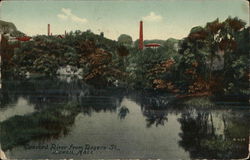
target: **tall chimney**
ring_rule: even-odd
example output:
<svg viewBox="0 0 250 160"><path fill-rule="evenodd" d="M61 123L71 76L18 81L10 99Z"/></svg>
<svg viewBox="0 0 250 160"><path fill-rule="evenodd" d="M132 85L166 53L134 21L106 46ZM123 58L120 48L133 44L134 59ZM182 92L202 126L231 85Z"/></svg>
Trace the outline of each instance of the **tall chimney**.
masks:
<svg viewBox="0 0 250 160"><path fill-rule="evenodd" d="M143 50L144 45L143 42L143 21L140 21L139 35L139 49L142 50Z"/></svg>
<svg viewBox="0 0 250 160"><path fill-rule="evenodd" d="M48 24L48 36L50 36L50 24Z"/></svg>

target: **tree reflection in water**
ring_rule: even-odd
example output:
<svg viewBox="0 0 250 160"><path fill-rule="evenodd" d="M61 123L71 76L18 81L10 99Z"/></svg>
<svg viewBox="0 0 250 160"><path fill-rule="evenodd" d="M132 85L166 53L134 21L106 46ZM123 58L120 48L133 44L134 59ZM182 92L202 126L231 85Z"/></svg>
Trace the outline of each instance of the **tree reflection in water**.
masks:
<svg viewBox="0 0 250 160"><path fill-rule="evenodd" d="M118 117L121 119L125 119L125 118L129 112L129 110L126 106L122 106L119 110Z"/></svg>
<svg viewBox="0 0 250 160"><path fill-rule="evenodd" d="M22 97L35 107L35 112L33 113L21 116L16 115L0 123L1 130L0 139L3 150L7 150L20 145L24 145L33 140L46 141L53 139L57 139L68 134L71 130L71 126L75 123L76 116L80 113L91 116L92 112L98 112L102 111L107 112L116 112L117 106L120 105L122 98L108 95L104 96L96 96L96 94L103 94L102 90L95 91L90 87L78 81L73 81L70 83L59 81L44 79L34 80L9 81L3 81L3 88L1 91L1 108L5 108L14 104L18 101L18 98Z"/></svg>
<svg viewBox="0 0 250 160"><path fill-rule="evenodd" d="M170 99L162 98L158 97L160 98L143 97L142 99L141 97L141 108L143 115L147 118L145 119L147 124L146 125L148 128L154 125L157 127L160 126L158 125L164 126L165 122L166 124L168 120L167 115L168 117L169 107L167 104L169 100Z"/></svg>
<svg viewBox="0 0 250 160"><path fill-rule="evenodd" d="M67 135L70 131L70 127L74 124L76 115L79 113L79 109L76 104L69 103L64 105L59 105L55 107L48 108L39 112L34 112L34 113L22 116L15 116L8 119L0 123L1 128L1 132L0 137L2 148L4 150L10 149L16 146L25 144L32 140L38 140L43 141L45 140L56 139L62 136Z"/></svg>
<svg viewBox="0 0 250 160"><path fill-rule="evenodd" d="M207 109L191 106L177 107L168 102L172 99L166 95L160 96L155 94L135 92L129 93L125 90L121 89L94 89L77 80L69 82L55 80L41 79L31 80L8 81L3 80L3 87L1 93L0 100L1 104L0 109L13 106L21 96L27 100L28 104L32 104L35 108L35 112L20 116L14 116L0 123L1 129L0 139L3 150L7 150L20 145L24 145L34 140L45 141L53 139L57 139L70 133L76 118L80 113L91 117L93 113L105 112L109 112L117 115L120 120L126 121L126 116L132 112L128 106L120 106L124 95L139 105L143 116L146 122L146 127L159 127L163 128L168 121L168 115L174 113L179 115L178 121L180 125L180 131L179 136L180 138L179 145L190 153L190 158L219 158L223 159L228 158L240 158L248 153L247 147L250 124L249 108L246 112L224 108L221 110L213 108ZM246 139L243 141L235 141L235 139ZM139 123L135 125L145 125L145 123Z"/></svg>
<svg viewBox="0 0 250 160"><path fill-rule="evenodd" d="M200 158L217 159L242 158L247 157L248 151L248 135L249 125L246 118L242 114L237 115L237 111L233 111L225 110L221 111L219 114L212 110L208 110L190 109L190 110L182 114L179 120L181 127L182 132L180 134L181 139L178 144L190 153L191 158Z"/></svg>
<svg viewBox="0 0 250 160"><path fill-rule="evenodd" d="M169 121L168 120L167 115L168 114L164 112L160 110L161 111L150 110L148 110L146 111L142 114L148 118L146 118L147 126L148 127L152 127L150 126L155 125L157 127L159 125L160 125L164 126L165 122Z"/></svg>

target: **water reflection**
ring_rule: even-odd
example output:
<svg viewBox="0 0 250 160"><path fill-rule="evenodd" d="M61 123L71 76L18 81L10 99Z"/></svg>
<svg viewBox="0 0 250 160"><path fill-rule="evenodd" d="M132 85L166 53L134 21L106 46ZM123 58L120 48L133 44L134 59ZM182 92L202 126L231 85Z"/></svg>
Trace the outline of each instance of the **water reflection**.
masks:
<svg viewBox="0 0 250 160"><path fill-rule="evenodd" d="M32 113L35 111L34 107L31 103L30 105L29 102L25 99L22 97L20 97L16 100L18 101L14 104L11 104L3 108L0 108L0 113L1 117L0 118L0 122L1 122L8 119L8 118L12 117L16 115L20 115L20 116Z"/></svg>
<svg viewBox="0 0 250 160"><path fill-rule="evenodd" d="M29 141L38 139L41 140L48 140L54 138L58 138L69 133L71 127L74 123L75 117L78 113L78 107L74 104L66 104L66 105L49 108L39 112L35 112L31 114L21 116L19 115L15 115L6 120L1 123L1 135L0 135L2 147L3 150L7 150L19 145L23 145L29 142Z"/></svg>
<svg viewBox="0 0 250 160"><path fill-rule="evenodd" d="M119 110L119 114L118 115L120 119L125 119L125 118L129 112L129 110L126 106L122 106Z"/></svg>
<svg viewBox="0 0 250 160"><path fill-rule="evenodd" d="M181 109L170 102L175 98L171 95L157 94L150 91L129 91L124 89L94 88L83 83L79 80L71 80L70 82L53 79L39 78L41 79L17 80L3 80L3 87L1 92L0 121L1 128L0 141L4 151L10 150L13 158L19 158L25 155L27 151L23 149L19 152L18 147L38 141L40 143L52 143L58 141L64 143L98 143L108 143L112 140L123 148L123 153L102 154L87 158L98 158L102 157L113 158L117 157L134 158L167 158L176 159L199 158L241 158L246 157L247 152L249 129L249 107L243 111L232 108L216 109L202 109L193 106L189 106ZM52 157L51 153L46 151L44 158Z"/></svg>
<svg viewBox="0 0 250 160"><path fill-rule="evenodd" d="M191 158L203 158L205 157L209 159L229 159L233 158L235 159L240 158L247 157L248 153L248 149L249 121L249 116L246 120L246 116L250 113L245 114L241 111L233 110L235 111L225 110L218 111L214 110L208 111L193 109L182 114L179 120L181 127L182 132L180 133L181 141L178 143L187 151L189 151Z"/></svg>

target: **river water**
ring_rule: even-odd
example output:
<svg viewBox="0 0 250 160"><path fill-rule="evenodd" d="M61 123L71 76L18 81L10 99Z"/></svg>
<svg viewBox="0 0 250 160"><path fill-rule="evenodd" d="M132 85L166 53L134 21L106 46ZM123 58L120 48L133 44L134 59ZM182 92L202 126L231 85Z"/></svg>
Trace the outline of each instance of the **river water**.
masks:
<svg viewBox="0 0 250 160"><path fill-rule="evenodd" d="M204 107L188 105L176 105L172 103L176 98L170 94L157 93L153 91L138 91L121 88L94 88L83 83L79 80L73 79L56 79L40 78L36 79L16 80L14 79L2 80L0 116L0 123L1 127L0 136L1 147L7 157L12 159L69 158L83 159L98 158L149 158L170 159L215 158L220 159L239 158L243 158L247 157L248 153L250 110L250 106L229 106L216 106Z"/></svg>

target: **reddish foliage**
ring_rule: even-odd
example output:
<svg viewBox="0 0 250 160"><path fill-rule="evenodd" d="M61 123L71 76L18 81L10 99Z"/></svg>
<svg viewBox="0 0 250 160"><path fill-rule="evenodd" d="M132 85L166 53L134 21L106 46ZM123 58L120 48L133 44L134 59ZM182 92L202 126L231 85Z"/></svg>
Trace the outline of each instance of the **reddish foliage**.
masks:
<svg viewBox="0 0 250 160"><path fill-rule="evenodd" d="M226 39L222 39L219 44L219 48L222 50L235 50L237 48L237 44L235 40Z"/></svg>
<svg viewBox="0 0 250 160"><path fill-rule="evenodd" d="M244 29L244 24L245 26L244 22L241 22L243 21L236 19L232 19L230 18L226 20L226 21L233 30L238 31L242 29L243 27Z"/></svg>
<svg viewBox="0 0 250 160"><path fill-rule="evenodd" d="M2 66L9 66L7 65L12 64L11 60L13 56L14 52L14 49L20 47L20 42L18 42L14 44L9 44L8 39L3 36L2 35L1 43L0 54L1 52L2 61L4 65Z"/></svg>
<svg viewBox="0 0 250 160"><path fill-rule="evenodd" d="M196 61L192 62L192 67L196 67L194 68L198 67L198 63L199 62Z"/></svg>
<svg viewBox="0 0 250 160"><path fill-rule="evenodd" d="M190 40L202 40L206 39L206 38L208 34L205 30L201 30L203 31L199 31L192 33L190 33L188 37Z"/></svg>
<svg viewBox="0 0 250 160"><path fill-rule="evenodd" d="M171 92L176 93L178 93L180 90L176 88L172 82L165 82L164 80L160 79L155 79L153 82L154 88L159 89L166 89Z"/></svg>
<svg viewBox="0 0 250 160"><path fill-rule="evenodd" d="M185 70L185 74L192 75L196 75L196 69L194 68L189 68Z"/></svg>
<svg viewBox="0 0 250 160"><path fill-rule="evenodd" d="M163 89L167 88L167 85L165 81L160 79L155 79L153 82L153 83L155 86L155 88L159 89Z"/></svg>
<svg viewBox="0 0 250 160"><path fill-rule="evenodd" d="M222 79L223 78L213 78L209 81L207 81L202 78L198 76L197 77L197 78L193 83L188 86L188 94L182 95L178 95L176 96L180 98L187 97L204 96L208 96L212 95L213 92L219 92L222 88L222 83L221 85Z"/></svg>
<svg viewBox="0 0 250 160"><path fill-rule="evenodd" d="M209 82L206 81L199 77L193 84L188 87L189 89L188 88L188 93L192 93L191 94L199 92L206 92L210 90L210 87Z"/></svg>
<svg viewBox="0 0 250 160"><path fill-rule="evenodd" d="M218 20L215 21L207 24L207 27L210 33L211 32L213 34L217 33L218 31L224 27L224 24L219 22Z"/></svg>
<svg viewBox="0 0 250 160"><path fill-rule="evenodd" d="M87 40L83 41L79 42L79 43L76 47L80 52L90 54L94 52L95 52L96 46L94 42L89 40Z"/></svg>
<svg viewBox="0 0 250 160"><path fill-rule="evenodd" d="M168 59L168 60L161 62L163 63L158 64L153 68L149 71L150 73L148 74L152 75L156 75L157 74L166 72L170 70L171 68L175 63L176 62L172 59Z"/></svg>
<svg viewBox="0 0 250 160"><path fill-rule="evenodd" d="M119 70L111 67L112 65L112 55L104 50L102 49L96 48L94 52L89 54L88 54L86 58L81 58L81 62L82 61L89 64L90 72L86 75L84 79L87 81L91 80L92 82L95 81L103 81L105 84L105 77L114 77L118 78L121 77L126 76L126 73L122 72Z"/></svg>
<svg viewBox="0 0 250 160"><path fill-rule="evenodd" d="M165 61L164 61L161 63L156 65L154 68L149 71L149 75L154 77L160 73L164 73L170 70L176 62L175 63L174 59L169 59ZM176 88L172 82L167 82L161 79L154 79L153 82L153 87L157 89L165 89L171 92L175 93L179 92L179 89Z"/></svg>
<svg viewBox="0 0 250 160"><path fill-rule="evenodd" d="M82 61L89 62L91 70L89 74L86 75L85 80L93 79L95 77L105 74L106 71L108 67L107 67L109 62L111 61L112 56L111 54L104 51L100 49L95 49L95 52L92 53L87 56L86 60L82 60Z"/></svg>
<svg viewBox="0 0 250 160"><path fill-rule="evenodd" d="M112 55L110 53L104 52L104 51L100 49L96 49L95 52L92 53L87 56L87 58L91 65L97 66L107 63L109 61L111 61Z"/></svg>
<svg viewBox="0 0 250 160"><path fill-rule="evenodd" d="M244 77L248 79L250 82L250 72L248 72L250 71L246 72Z"/></svg>

